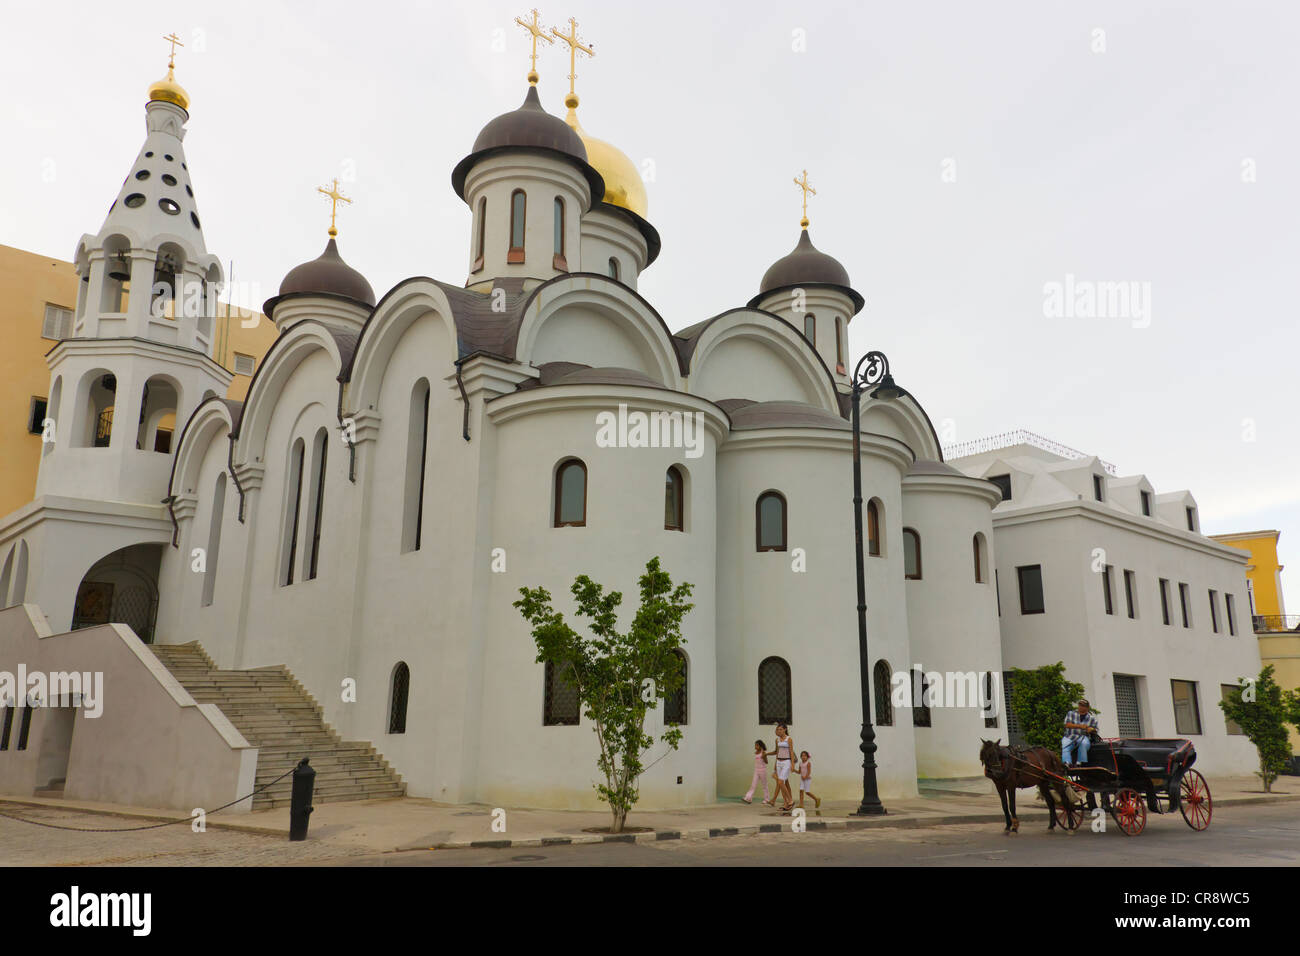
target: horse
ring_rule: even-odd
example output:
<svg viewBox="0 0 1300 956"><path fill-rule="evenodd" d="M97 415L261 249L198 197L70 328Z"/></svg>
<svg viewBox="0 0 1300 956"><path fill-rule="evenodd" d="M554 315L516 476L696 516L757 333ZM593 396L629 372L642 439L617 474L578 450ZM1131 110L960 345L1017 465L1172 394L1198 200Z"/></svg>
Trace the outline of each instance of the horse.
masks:
<svg viewBox="0 0 1300 956"><path fill-rule="evenodd" d="M1019 822L1016 817L1015 794L1017 789L1037 786L1048 808L1049 832L1057 827L1053 794L1054 790L1066 807L1073 806L1074 802L1069 789L1064 782L1065 769L1058 755L1043 747L1012 748L1000 745L1000 738L995 741L981 740L980 761L984 768L984 775L993 781L997 789L1006 822L1004 833L1018 833ZM1054 774L1057 780L1048 775Z"/></svg>

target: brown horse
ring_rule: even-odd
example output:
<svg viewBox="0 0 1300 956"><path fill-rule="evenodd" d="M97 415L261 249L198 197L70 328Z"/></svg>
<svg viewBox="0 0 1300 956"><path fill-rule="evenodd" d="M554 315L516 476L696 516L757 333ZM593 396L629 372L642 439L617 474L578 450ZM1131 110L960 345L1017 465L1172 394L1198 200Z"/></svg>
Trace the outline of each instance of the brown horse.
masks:
<svg viewBox="0 0 1300 956"><path fill-rule="evenodd" d="M995 741L982 740L980 760L984 768L984 775L995 782L1006 822L1005 832L1012 833L1018 832L1019 822L1016 816L1015 795L1018 788L1038 787L1048 809L1049 832L1057 827L1053 790L1065 806L1073 806L1073 801L1069 788L1064 784L1065 769L1058 755L1043 747L1013 747L1000 746L1000 738Z"/></svg>

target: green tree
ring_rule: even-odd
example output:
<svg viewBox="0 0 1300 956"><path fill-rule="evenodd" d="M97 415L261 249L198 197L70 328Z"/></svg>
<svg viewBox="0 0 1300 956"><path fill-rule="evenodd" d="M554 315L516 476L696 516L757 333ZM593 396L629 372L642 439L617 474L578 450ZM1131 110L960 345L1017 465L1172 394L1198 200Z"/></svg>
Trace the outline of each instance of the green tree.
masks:
<svg viewBox="0 0 1300 956"><path fill-rule="evenodd" d="M1065 664L1059 662L1031 670L1014 668L1009 671L1010 681L1010 706L1015 715L1026 743L1032 746L1042 746L1057 752L1064 732L1063 722L1066 715L1084 693L1083 685L1065 679Z"/></svg>
<svg viewBox="0 0 1300 956"><path fill-rule="evenodd" d="M630 808L638 800L642 758L655 739L644 731L645 716L661 699L678 690L684 682L680 657L675 652L684 642L681 632L682 619L695 606L687 601L693 590L691 583L674 584L656 556L647 563L645 573L639 578L640 606L628 632L617 631L617 611L623 599L620 591L607 592L586 575L577 576L571 588L579 617L588 618L592 639L574 631L551 605L551 596L545 588L520 588L521 598L512 604L530 624L538 652L536 662L551 662L575 689L585 716L592 721L599 747L597 765L606 782L594 784L601 800L609 803L613 818L611 832L622 832ZM683 731L671 724L660 739L674 750L679 746Z"/></svg>
<svg viewBox="0 0 1300 956"><path fill-rule="evenodd" d="M1292 754L1286 724L1291 714L1290 692L1284 691L1273 679L1274 668L1271 664L1264 667L1256 680L1239 679L1239 686L1229 691L1219 705L1226 717L1238 725L1258 751L1260 769L1257 773L1263 784L1265 792L1269 792L1279 773L1287 767Z"/></svg>

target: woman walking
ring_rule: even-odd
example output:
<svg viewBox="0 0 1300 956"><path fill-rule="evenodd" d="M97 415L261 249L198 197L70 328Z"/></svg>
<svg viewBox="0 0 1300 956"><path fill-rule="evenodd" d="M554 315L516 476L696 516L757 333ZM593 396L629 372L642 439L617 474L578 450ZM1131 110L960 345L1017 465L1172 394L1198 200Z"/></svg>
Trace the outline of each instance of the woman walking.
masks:
<svg viewBox="0 0 1300 956"><path fill-rule="evenodd" d="M787 813L793 809L794 803L792 792L789 783L789 776L792 768L793 742L785 724L778 724L776 728L776 782L777 790L773 797L773 803L778 793L784 797L782 812Z"/></svg>
<svg viewBox="0 0 1300 956"><path fill-rule="evenodd" d="M766 805L770 804L767 795L767 761L768 753L765 747L765 742L757 739L754 743L754 759L755 767L749 790L742 799L747 804L752 803L752 798L756 789L762 794L762 802Z"/></svg>

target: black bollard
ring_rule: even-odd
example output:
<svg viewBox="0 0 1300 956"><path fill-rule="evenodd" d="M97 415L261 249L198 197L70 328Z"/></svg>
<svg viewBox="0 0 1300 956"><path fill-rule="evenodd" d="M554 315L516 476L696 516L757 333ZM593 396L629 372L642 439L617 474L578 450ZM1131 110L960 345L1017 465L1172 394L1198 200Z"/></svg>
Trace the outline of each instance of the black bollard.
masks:
<svg viewBox="0 0 1300 956"><path fill-rule="evenodd" d="M289 837L291 841L304 841L307 836L309 816L313 810L311 803L313 794L316 771L309 766L308 758L304 757L293 771L290 816L290 830Z"/></svg>

